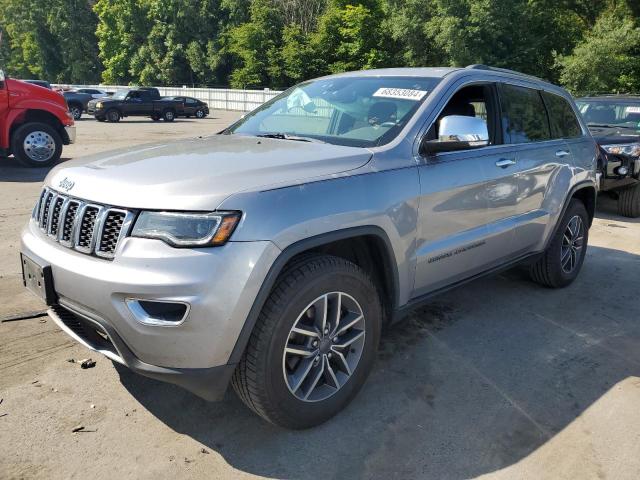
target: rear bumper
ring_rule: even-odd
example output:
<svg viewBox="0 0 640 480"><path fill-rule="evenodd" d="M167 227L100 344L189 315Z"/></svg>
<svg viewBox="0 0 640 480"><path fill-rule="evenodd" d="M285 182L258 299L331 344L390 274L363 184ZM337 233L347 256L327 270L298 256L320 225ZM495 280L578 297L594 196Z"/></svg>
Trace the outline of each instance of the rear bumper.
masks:
<svg viewBox="0 0 640 480"><path fill-rule="evenodd" d="M59 304L49 309L48 315L60 328L77 341L86 347L102 354L141 375L161 381L177 385L207 400L212 401L220 400L224 395L236 365L224 365L208 368L171 368L155 366L144 362L137 358L118 334L109 323L65 299L61 298Z"/></svg>

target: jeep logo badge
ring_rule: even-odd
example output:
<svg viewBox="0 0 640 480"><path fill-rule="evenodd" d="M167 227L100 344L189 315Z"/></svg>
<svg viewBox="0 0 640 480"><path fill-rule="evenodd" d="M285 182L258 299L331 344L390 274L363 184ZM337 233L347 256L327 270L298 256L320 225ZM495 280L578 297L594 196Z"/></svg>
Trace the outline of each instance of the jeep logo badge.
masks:
<svg viewBox="0 0 640 480"><path fill-rule="evenodd" d="M60 188L66 191L64 192L68 192L74 187L75 183L66 177L61 181L59 183L59 188Z"/></svg>

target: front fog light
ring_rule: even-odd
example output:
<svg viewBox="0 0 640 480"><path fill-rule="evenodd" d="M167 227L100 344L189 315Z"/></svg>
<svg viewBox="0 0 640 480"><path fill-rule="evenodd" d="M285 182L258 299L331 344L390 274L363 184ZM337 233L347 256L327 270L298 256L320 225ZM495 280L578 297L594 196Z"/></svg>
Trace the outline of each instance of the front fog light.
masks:
<svg viewBox="0 0 640 480"><path fill-rule="evenodd" d="M152 300L126 298L125 302L129 310L138 321L143 324L153 326L178 326L185 320L189 312L189 305L183 302Z"/></svg>

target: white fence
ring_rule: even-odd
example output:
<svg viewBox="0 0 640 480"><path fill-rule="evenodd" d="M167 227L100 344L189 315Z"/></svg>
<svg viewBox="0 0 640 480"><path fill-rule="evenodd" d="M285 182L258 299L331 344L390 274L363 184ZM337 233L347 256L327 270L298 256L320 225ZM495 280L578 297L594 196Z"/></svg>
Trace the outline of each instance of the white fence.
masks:
<svg viewBox="0 0 640 480"><path fill-rule="evenodd" d="M186 96L193 97L208 103L210 109L245 111L253 110L268 100L276 96L282 92L268 89L262 90L249 90L206 88L157 87L161 96ZM134 88L129 86L107 85L64 85L60 84L53 87L72 88L96 88L109 91L114 91L121 89Z"/></svg>

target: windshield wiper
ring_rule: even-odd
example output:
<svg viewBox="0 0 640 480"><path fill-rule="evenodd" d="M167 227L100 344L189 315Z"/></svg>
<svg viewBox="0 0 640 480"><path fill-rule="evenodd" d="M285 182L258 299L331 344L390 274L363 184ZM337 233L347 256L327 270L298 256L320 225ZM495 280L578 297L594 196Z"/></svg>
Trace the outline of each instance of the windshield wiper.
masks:
<svg viewBox="0 0 640 480"><path fill-rule="evenodd" d="M257 134L256 137L266 138L270 138L286 140L307 142L322 143L327 143L320 140L313 138L308 137L291 135L284 133L267 133L263 134Z"/></svg>
<svg viewBox="0 0 640 480"><path fill-rule="evenodd" d="M587 126L590 127L603 128L607 128L628 129L635 130L636 128L632 126L628 126L623 124L613 125L615 124L602 124L588 123Z"/></svg>

